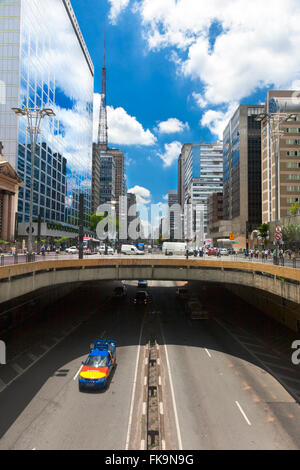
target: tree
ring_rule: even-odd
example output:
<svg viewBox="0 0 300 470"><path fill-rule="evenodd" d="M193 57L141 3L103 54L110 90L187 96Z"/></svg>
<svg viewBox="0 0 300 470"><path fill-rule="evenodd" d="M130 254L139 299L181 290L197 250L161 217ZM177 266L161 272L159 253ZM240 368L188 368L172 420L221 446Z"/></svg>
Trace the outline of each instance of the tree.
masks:
<svg viewBox="0 0 300 470"><path fill-rule="evenodd" d="M285 239L289 242L296 242L300 241L300 224L289 224L282 227L282 231L284 239Z"/></svg>
<svg viewBox="0 0 300 470"><path fill-rule="evenodd" d="M299 203L297 200L291 207L289 211L292 216L293 214L293 216L298 214L299 212Z"/></svg>
<svg viewBox="0 0 300 470"><path fill-rule="evenodd" d="M269 237L269 224L267 223L262 223L257 229L259 233L259 237L263 239L263 244L265 248L266 241Z"/></svg>

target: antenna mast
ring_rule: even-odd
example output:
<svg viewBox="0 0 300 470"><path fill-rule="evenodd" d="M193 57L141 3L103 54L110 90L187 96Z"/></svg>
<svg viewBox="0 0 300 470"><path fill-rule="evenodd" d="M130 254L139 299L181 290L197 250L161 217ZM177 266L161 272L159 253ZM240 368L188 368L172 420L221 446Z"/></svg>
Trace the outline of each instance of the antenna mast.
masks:
<svg viewBox="0 0 300 470"><path fill-rule="evenodd" d="M105 25L104 28L104 52L102 72L102 83L101 90L100 105L99 116L98 139L98 145L102 147L102 148L106 150L108 146L108 132L107 119L106 96L106 68L105 64L106 44L106 40Z"/></svg>

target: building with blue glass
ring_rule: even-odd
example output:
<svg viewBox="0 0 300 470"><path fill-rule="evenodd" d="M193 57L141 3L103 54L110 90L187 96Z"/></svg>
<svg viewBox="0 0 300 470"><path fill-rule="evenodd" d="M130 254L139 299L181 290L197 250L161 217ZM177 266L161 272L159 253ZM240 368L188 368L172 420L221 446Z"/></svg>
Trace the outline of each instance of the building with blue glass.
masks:
<svg viewBox="0 0 300 470"><path fill-rule="evenodd" d="M223 145L221 140L213 143L199 143L190 145L186 154L184 164L184 176L185 212L185 238L191 241L196 241L197 246L204 242L208 228L208 199L209 195L215 192L222 192L223 188Z"/></svg>
<svg viewBox="0 0 300 470"><path fill-rule="evenodd" d="M89 216L91 208L92 148L93 112L94 67L71 5L70 0L0 0L0 135L0 139L3 143L3 154L16 171L24 183L19 193L17 212L19 222L29 222L31 154L30 138L25 117L17 117L10 108L16 107L39 108L51 108L56 116L43 119L34 157L34 181L33 218L40 216L46 222L75 226L78 222L80 192L85 195L85 225L89 227Z"/></svg>

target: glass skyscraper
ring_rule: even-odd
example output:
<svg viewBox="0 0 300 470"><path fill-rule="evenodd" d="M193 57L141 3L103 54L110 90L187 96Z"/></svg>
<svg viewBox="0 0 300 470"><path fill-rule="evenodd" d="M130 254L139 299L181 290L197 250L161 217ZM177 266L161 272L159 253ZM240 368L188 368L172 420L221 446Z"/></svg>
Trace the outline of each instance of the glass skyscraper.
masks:
<svg viewBox="0 0 300 470"><path fill-rule="evenodd" d="M34 163L34 194L33 217L40 215L44 221L78 225L79 199L80 192L85 194L85 226L89 225L91 197L92 147L93 110L94 68L70 2L69 0L0 0L0 88L1 92L0 107L0 139L3 143L5 157L17 171L24 184L19 193L18 210L18 222L28 222L29 215L31 155L30 138L27 128L26 118L19 118L11 111L11 107L52 108L57 117L45 118L42 122L41 133L38 137Z"/></svg>

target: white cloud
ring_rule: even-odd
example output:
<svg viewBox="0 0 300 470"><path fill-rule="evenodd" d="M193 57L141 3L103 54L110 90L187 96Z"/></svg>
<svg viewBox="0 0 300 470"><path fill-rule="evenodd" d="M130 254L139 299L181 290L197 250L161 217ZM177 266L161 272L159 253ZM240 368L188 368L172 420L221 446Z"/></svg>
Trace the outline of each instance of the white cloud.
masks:
<svg viewBox="0 0 300 470"><path fill-rule="evenodd" d="M129 193L132 193L136 195L137 204L142 204L140 205L149 204L151 201L151 195L150 191L146 188L136 185L135 186L129 189L128 190Z"/></svg>
<svg viewBox="0 0 300 470"><path fill-rule="evenodd" d="M168 193L163 196L163 200L168 201Z"/></svg>
<svg viewBox="0 0 300 470"><path fill-rule="evenodd" d="M226 110L224 111L209 110L205 112L201 120L201 126L207 126L211 132L213 134L217 135L219 139L223 140L223 132L229 121L232 117L238 106L238 102L233 102L228 105Z"/></svg>
<svg viewBox="0 0 300 470"><path fill-rule="evenodd" d="M178 158L181 151L182 145L179 141L174 141L172 142L164 145L164 153L158 153L158 155L164 163L164 167L168 167L172 165L174 161L176 161Z"/></svg>
<svg viewBox="0 0 300 470"><path fill-rule="evenodd" d="M300 80L300 44L300 4L298 0L276 0L268 1L254 0L248 1L244 0L209 0L163 0L141 0L137 7L144 26L144 33L150 49L159 49L170 47L181 55L181 60L177 60L177 66L184 75L200 81L204 91L202 98L209 104L218 105L240 100L250 95L259 88L270 87L285 88L295 80ZM213 24L219 25L217 38L212 38L211 33Z"/></svg>
<svg viewBox="0 0 300 470"><path fill-rule="evenodd" d="M157 127L157 131L161 134L167 134L178 133L184 131L185 129L189 129L189 127L188 123L184 123L179 120L176 118L170 118L166 121L163 121L159 123Z"/></svg>
<svg viewBox="0 0 300 470"><path fill-rule="evenodd" d="M108 142L119 145L134 145L151 146L155 144L156 138L149 129L145 130L141 124L137 121L136 117L129 115L122 107L114 108L111 106L107 106L108 134ZM96 93L94 95L94 118L93 141L96 142L98 134L99 113L100 99L100 94Z"/></svg>
<svg viewBox="0 0 300 470"><path fill-rule="evenodd" d="M192 92L192 96L196 102L199 108L203 108L207 107L208 103L206 99L199 93L194 92L193 94Z"/></svg>
<svg viewBox="0 0 300 470"><path fill-rule="evenodd" d="M109 18L112 24L116 24L117 19L118 17L121 13L128 5L130 0L109 0L109 2L111 6L109 14Z"/></svg>

